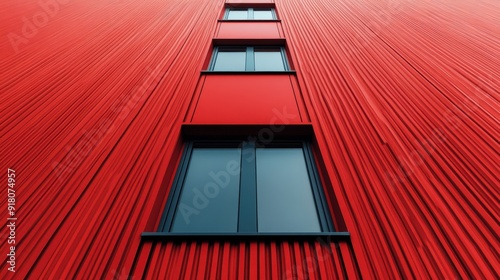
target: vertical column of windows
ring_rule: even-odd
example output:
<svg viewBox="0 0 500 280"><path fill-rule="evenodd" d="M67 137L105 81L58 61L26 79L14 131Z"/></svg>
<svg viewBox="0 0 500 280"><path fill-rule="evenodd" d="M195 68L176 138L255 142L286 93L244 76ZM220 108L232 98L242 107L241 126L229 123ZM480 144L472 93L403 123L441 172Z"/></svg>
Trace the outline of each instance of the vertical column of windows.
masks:
<svg viewBox="0 0 500 280"><path fill-rule="evenodd" d="M158 231L173 234L261 234L278 233L283 234L332 233L333 226L308 141L292 139L267 142L257 141L247 141L219 135L217 140L200 139L186 142L186 148L169 197ZM255 44L226 46L226 44L215 46L208 70L214 72L280 72L289 70L284 46L268 46L258 43L259 39L255 39ZM239 21L277 20L275 7L246 7L227 7L222 20Z"/></svg>

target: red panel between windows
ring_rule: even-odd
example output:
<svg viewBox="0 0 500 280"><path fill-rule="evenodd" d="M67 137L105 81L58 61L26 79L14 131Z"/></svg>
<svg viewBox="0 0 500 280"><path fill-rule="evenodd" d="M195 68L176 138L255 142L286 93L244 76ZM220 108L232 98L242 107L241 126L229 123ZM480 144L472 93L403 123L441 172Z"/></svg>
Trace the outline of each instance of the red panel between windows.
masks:
<svg viewBox="0 0 500 280"><path fill-rule="evenodd" d="M256 38L263 39L281 38L277 22L220 22L219 32L218 30L217 38L240 39L252 39Z"/></svg>
<svg viewBox="0 0 500 280"><path fill-rule="evenodd" d="M274 0L226 0L226 3L231 4L250 3L248 4L261 3L274 3Z"/></svg>
<svg viewBox="0 0 500 280"><path fill-rule="evenodd" d="M193 123L208 124L275 124L300 123L301 119L293 88L291 84L289 75L207 75L192 121Z"/></svg>

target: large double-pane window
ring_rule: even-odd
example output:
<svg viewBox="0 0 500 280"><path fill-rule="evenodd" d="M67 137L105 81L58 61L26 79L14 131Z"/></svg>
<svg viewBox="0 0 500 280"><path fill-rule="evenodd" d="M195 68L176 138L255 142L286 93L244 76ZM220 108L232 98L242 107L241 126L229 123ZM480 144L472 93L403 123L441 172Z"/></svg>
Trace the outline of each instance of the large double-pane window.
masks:
<svg viewBox="0 0 500 280"><path fill-rule="evenodd" d="M275 12L273 8L227 8L223 19L230 20L275 20L276 16Z"/></svg>
<svg viewBox="0 0 500 280"><path fill-rule="evenodd" d="M197 141L188 143L160 226L159 231L177 233L300 233L329 232L333 229L314 165L308 142L276 142L264 145L255 142L235 141L211 142Z"/></svg>
<svg viewBox="0 0 500 280"><path fill-rule="evenodd" d="M283 47L265 46L225 47L220 46L215 48L210 66L210 71L285 71L289 70L284 49Z"/></svg>

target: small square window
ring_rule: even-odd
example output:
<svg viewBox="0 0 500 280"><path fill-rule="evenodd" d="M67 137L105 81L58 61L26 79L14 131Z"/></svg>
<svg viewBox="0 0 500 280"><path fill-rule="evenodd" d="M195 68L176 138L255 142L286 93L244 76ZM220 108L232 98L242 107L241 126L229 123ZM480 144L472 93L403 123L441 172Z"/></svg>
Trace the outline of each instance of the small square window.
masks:
<svg viewBox="0 0 500 280"><path fill-rule="evenodd" d="M312 156L309 143L300 141L276 141L266 145L250 141L236 141L198 141L188 142L158 231L172 233L207 233L246 233L311 233L332 232L333 228Z"/></svg>
<svg viewBox="0 0 500 280"><path fill-rule="evenodd" d="M255 47L224 47L215 47L209 70L212 71L287 71L289 70L284 49L283 47L263 47L259 46Z"/></svg>
<svg viewBox="0 0 500 280"><path fill-rule="evenodd" d="M274 8L227 8L224 17L225 20L276 20L276 16Z"/></svg>

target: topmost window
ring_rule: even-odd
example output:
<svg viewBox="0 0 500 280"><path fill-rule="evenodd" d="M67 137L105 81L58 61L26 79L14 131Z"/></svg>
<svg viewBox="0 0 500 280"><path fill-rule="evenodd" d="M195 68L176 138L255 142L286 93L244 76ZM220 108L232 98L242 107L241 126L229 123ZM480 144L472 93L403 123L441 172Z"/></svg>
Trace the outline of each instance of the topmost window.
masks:
<svg viewBox="0 0 500 280"><path fill-rule="evenodd" d="M227 8L224 17L225 20L276 20L276 16L274 8Z"/></svg>

